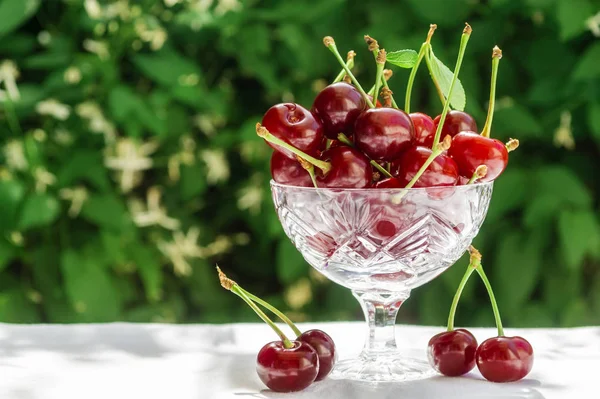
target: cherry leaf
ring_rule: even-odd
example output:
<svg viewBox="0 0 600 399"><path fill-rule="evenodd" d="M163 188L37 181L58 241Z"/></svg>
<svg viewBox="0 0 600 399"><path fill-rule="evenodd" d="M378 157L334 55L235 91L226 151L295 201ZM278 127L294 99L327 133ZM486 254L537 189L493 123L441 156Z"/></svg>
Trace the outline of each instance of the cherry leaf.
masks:
<svg viewBox="0 0 600 399"><path fill-rule="evenodd" d="M386 61L393 65L403 68L407 68L408 69L413 68L417 60L418 56L417 52L411 49L406 49L397 51L387 53Z"/></svg>
<svg viewBox="0 0 600 399"><path fill-rule="evenodd" d="M447 99L454 72L451 70L436 57L432 49L430 49L430 63L428 63L430 73L434 81L437 81L443 94ZM459 79L457 79L450 101L451 107L457 110L463 111L466 104L466 94L463 86Z"/></svg>

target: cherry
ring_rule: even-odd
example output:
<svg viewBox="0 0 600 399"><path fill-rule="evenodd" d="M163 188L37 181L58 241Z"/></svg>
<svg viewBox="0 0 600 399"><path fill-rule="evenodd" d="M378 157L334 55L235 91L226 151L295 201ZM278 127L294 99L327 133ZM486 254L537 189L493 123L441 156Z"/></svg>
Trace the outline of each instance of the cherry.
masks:
<svg viewBox="0 0 600 399"><path fill-rule="evenodd" d="M318 177L319 186L330 188L365 188L370 186L372 181L373 171L369 159L356 149L346 146L341 146L328 149L322 154L321 160L331 163L331 169L323 176Z"/></svg>
<svg viewBox="0 0 600 399"><path fill-rule="evenodd" d="M467 329L457 329L440 333L431 338L428 345L428 356L429 362L434 369L440 373L447 376L460 376L465 374L472 370L475 366L475 355L477 348L477 342L475 337Z"/></svg>
<svg viewBox="0 0 600 399"><path fill-rule="evenodd" d="M402 110L391 108L373 108L365 111L356 119L354 139L356 146L370 158L376 160L392 161L398 157L402 151L410 146L414 136L414 128L410 117Z"/></svg>
<svg viewBox="0 0 600 399"><path fill-rule="evenodd" d="M532 369L534 357L532 346L527 340L521 337L510 337L500 336L487 339L477 348L476 355L477 366L482 375L488 380L494 382L508 382L520 380L526 376Z"/></svg>
<svg viewBox="0 0 600 399"><path fill-rule="evenodd" d="M504 143L498 140L483 136L477 133L468 131L458 133L453 139L451 147L448 151L448 155L455 161L458 166L460 174L465 177L470 178L473 174L479 165L487 165L487 174L478 181L483 182L495 180L506 168L508 161L508 151Z"/></svg>
<svg viewBox="0 0 600 399"><path fill-rule="evenodd" d="M435 136L436 130L436 125L431 117L423 113L416 112L408 114L411 119L414 127L415 144L421 146L432 147Z"/></svg>
<svg viewBox="0 0 600 399"><path fill-rule="evenodd" d="M457 164L451 158L443 154L439 154L433 161L416 182L413 187L455 186L459 177ZM403 152L400 158L392 162L391 167L391 172L400 182L403 188L410 182L432 153L432 149L425 147L418 146L412 147Z"/></svg>
<svg viewBox="0 0 600 399"><path fill-rule="evenodd" d="M316 350L306 343L298 341L292 341L293 346L287 349L281 341L275 341L269 343L262 347L258 354L256 370L260 379L267 387L276 392L291 392L303 390L314 382L319 372L319 359Z"/></svg>
<svg viewBox="0 0 600 399"><path fill-rule="evenodd" d="M270 168L273 180L279 183L288 185L306 187L312 187L313 185L309 174L301 165L297 160L291 159L285 155L277 151L274 151L271 158Z"/></svg>
<svg viewBox="0 0 600 399"><path fill-rule="evenodd" d="M332 139L336 139L339 133L351 133L356 119L362 111L366 109L367 105L360 92L353 86L344 82L338 82L330 85L325 88L316 96L311 110L315 117L322 122L325 135Z"/></svg>
<svg viewBox="0 0 600 399"><path fill-rule="evenodd" d="M465 131L478 131L476 123L473 117L465 112L456 110L450 110L447 114L441 133L441 137L446 137L444 136L449 135L453 137L460 132ZM435 127L437 128L442 115L438 115L434 120Z"/></svg>
<svg viewBox="0 0 600 399"><path fill-rule="evenodd" d="M290 103L283 103L272 106L264 115L261 123L273 135L297 148L302 151L314 156L322 143L323 135L323 129L321 123L306 109L298 104ZM295 160L295 155L277 145L267 142L272 148L283 153L290 158Z"/></svg>
<svg viewBox="0 0 600 399"><path fill-rule="evenodd" d="M315 381L323 380L332 370L337 357L337 354L333 340L328 334L321 330L317 329L313 329L304 332L296 339L310 345L317 352L319 360L319 370Z"/></svg>

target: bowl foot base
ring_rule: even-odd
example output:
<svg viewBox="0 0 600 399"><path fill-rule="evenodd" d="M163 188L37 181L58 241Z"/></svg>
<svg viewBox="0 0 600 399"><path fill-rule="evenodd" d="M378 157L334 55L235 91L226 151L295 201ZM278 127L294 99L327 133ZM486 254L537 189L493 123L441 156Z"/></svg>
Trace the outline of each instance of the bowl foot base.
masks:
<svg viewBox="0 0 600 399"><path fill-rule="evenodd" d="M420 380L436 375L435 371L426 361L422 360L404 357L401 353L393 352L394 353L376 354L362 354L357 358L344 360L337 363L329 378L372 382L399 382Z"/></svg>

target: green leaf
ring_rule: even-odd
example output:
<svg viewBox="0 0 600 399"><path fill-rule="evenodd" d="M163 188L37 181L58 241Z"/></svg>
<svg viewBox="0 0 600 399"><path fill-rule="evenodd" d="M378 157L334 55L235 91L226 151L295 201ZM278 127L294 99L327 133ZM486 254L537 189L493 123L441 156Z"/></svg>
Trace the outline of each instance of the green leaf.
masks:
<svg viewBox="0 0 600 399"><path fill-rule="evenodd" d="M63 161L62 167L57 174L57 182L59 187L65 187L74 185L83 182L89 183L99 190L104 191L110 190L110 181L107 174L107 171L103 164L102 154L97 151L90 150L82 148Z"/></svg>
<svg viewBox="0 0 600 399"><path fill-rule="evenodd" d="M600 62L597 61L600 59L600 43L596 42L596 43L588 47L583 55L580 57L578 62L574 69L573 75L572 76L574 80L587 80L594 79L600 76Z"/></svg>
<svg viewBox="0 0 600 399"><path fill-rule="evenodd" d="M592 133L595 137L598 142L600 142L600 103L595 103L593 104L589 104L587 109L588 111L588 123Z"/></svg>
<svg viewBox="0 0 600 399"><path fill-rule="evenodd" d="M23 291L19 288L14 288L0 293L0 322L11 323L36 323L40 322L40 317L36 307L25 295Z"/></svg>
<svg viewBox="0 0 600 399"><path fill-rule="evenodd" d="M561 251L567 266L573 269L580 269L583 265L583 260L594 248L600 240L600 227L594 213L588 210L577 210L579 211L563 210L559 216L558 227Z"/></svg>
<svg viewBox="0 0 600 399"><path fill-rule="evenodd" d="M588 188L583 183L571 170L562 166L548 165L539 168L531 178L531 183L534 187L537 196L547 194L561 200L563 204L569 204L574 206L587 208L591 206L593 200Z"/></svg>
<svg viewBox="0 0 600 399"><path fill-rule="evenodd" d="M185 77L191 75L195 75L201 79L201 71L197 65L179 54L175 51L165 47L161 51L151 54L137 54L133 56L132 61L140 70L146 76L158 83L170 87L180 87L180 77Z"/></svg>
<svg viewBox="0 0 600 399"><path fill-rule="evenodd" d="M11 260L15 257L16 253L14 246L3 238L0 238L0 272L8 265Z"/></svg>
<svg viewBox="0 0 600 399"><path fill-rule="evenodd" d="M4 180L0 179L0 231L9 231L13 229L16 222L16 218L20 203L23 198L25 191L25 189L22 183L16 180Z"/></svg>
<svg viewBox="0 0 600 399"><path fill-rule="evenodd" d="M421 21L428 23L434 22L441 26L454 26L465 21L472 6L470 6L468 0L409 0L408 2Z"/></svg>
<svg viewBox="0 0 600 399"><path fill-rule="evenodd" d="M46 193L37 193L31 195L25 199L20 214L19 229L26 230L32 228L42 227L47 226L53 223L59 215L60 207L58 200Z"/></svg>
<svg viewBox="0 0 600 399"><path fill-rule="evenodd" d="M538 120L528 109L517 103L513 103L511 106L500 108L495 113L494 120L494 124L492 128L492 136L501 139L507 139L510 137L518 137L521 139L529 137L539 137L544 131Z"/></svg>
<svg viewBox="0 0 600 399"><path fill-rule="evenodd" d="M430 73L435 81L437 81L443 94L447 99L453 77L453 71L443 64L435 55L432 48L430 54ZM450 99L450 105L455 109L463 111L466 104L466 94L463 86L459 79L457 79L453 91L452 96Z"/></svg>
<svg viewBox="0 0 600 399"><path fill-rule="evenodd" d="M498 220L508 213L512 211L520 208L529 201L528 195L527 170L516 168L508 168L499 179L494 182L494 194L492 198L491 203L486 220Z"/></svg>
<svg viewBox="0 0 600 399"><path fill-rule="evenodd" d="M556 10L556 17L560 27L560 35L562 40L565 41L573 38L584 32L586 29L586 21L594 12L594 8L589 0L559 0Z"/></svg>
<svg viewBox="0 0 600 399"><path fill-rule="evenodd" d="M300 253L288 239L284 239L279 242L276 255L276 268L279 281L287 285L296 281L307 274L309 267Z"/></svg>
<svg viewBox="0 0 600 399"><path fill-rule="evenodd" d="M406 68L410 69L415 65L418 58L418 53L411 49L401 50L387 53L387 57L386 61L394 65L398 66L402 68Z"/></svg>
<svg viewBox="0 0 600 399"><path fill-rule="evenodd" d="M66 293L73 308L82 317L82 321L93 322L100 322L113 321L119 318L121 310L121 299L120 294L113 284L105 268L98 265L93 258L79 256L74 250L66 250L61 257L61 268L64 279Z"/></svg>
<svg viewBox="0 0 600 399"><path fill-rule="evenodd" d="M130 254L141 276L147 299L153 302L160 300L162 292L163 277L161 268L160 257L156 252L152 250L150 246L144 246L140 245L132 245L129 249Z"/></svg>
<svg viewBox="0 0 600 399"><path fill-rule="evenodd" d="M539 280L542 264L543 242L541 234L525 235L519 232L512 232L504 236L497 249L492 272L492 282L500 307L506 312L516 311L523 305L527 303ZM485 255L482 261L485 267Z"/></svg>
<svg viewBox="0 0 600 399"><path fill-rule="evenodd" d="M196 163L191 165L182 165L180 171L181 176L180 185L180 193L182 201L187 201L197 197L205 191L207 187L206 177L206 171L200 163Z"/></svg>
<svg viewBox="0 0 600 399"><path fill-rule="evenodd" d="M81 215L83 218L93 223L103 227L115 230L120 231L131 225L131 220L124 205L119 199L118 197L111 195L97 195L89 198L84 204L82 208Z"/></svg>
<svg viewBox="0 0 600 399"><path fill-rule="evenodd" d="M528 201L525 208L523 219L525 226L531 229L542 228L546 228L550 227L550 222L553 221L556 216L563 206L563 202L560 198L553 195L545 194L538 194Z"/></svg>
<svg viewBox="0 0 600 399"><path fill-rule="evenodd" d="M0 37L1 37L11 32L17 28L36 13L41 3L41 0L2 0L0 3L0 23Z"/></svg>

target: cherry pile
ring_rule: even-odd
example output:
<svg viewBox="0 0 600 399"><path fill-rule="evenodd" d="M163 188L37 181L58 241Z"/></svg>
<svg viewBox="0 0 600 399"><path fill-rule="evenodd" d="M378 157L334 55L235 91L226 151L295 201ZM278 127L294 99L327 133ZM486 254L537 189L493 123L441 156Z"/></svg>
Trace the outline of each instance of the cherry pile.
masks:
<svg viewBox="0 0 600 399"><path fill-rule="evenodd" d="M265 301L242 288L234 281L228 278L217 265L217 270L221 286L237 295L247 303L257 314L264 321L276 332L281 340L268 343L262 347L257 356L256 370L260 379L267 387L276 392L291 392L303 390L316 381L324 380L331 371L337 358L335 345L331 337L322 330L316 329L301 332L287 316ZM296 336L296 340L290 340L257 305L258 304L269 310L276 315L292 329Z"/></svg>
<svg viewBox="0 0 600 399"><path fill-rule="evenodd" d="M447 331L437 334L430 339L428 346L428 356L430 364L441 374L452 377L464 375L477 366L483 377L492 382L508 382L517 381L525 377L532 369L534 356L531 344L525 339L519 336L511 337L504 336L499 310L490 284L481 264L481 255L475 248L470 247L470 263L453 300L448 321ZM483 281L490 297L498 330L498 336L487 339L479 345L473 334L465 329L454 329L454 316L462 291L470 276L475 270Z"/></svg>
<svg viewBox="0 0 600 399"><path fill-rule="evenodd" d="M350 70L354 63L355 52L350 50L346 63L342 59L332 38L326 36L324 43L334 55L343 68L334 82L318 93L310 109L294 103L280 103L269 108L257 126L257 132L274 150L271 160L271 172L273 180L282 184L305 187L330 188L400 188L454 186L495 180L506 168L510 152L518 146L517 139L506 143L490 138L494 107L497 70L502 51L494 46L492 57L492 76L487 120L480 134L475 119L464 111L450 108L450 99L457 79L467 43L471 33L471 27L467 24L461 39L461 46L451 85L447 93L441 96L443 107L441 114L433 118L422 112L409 112L412 83L421 58L414 64L408 84L405 111L397 107L387 83L392 71L384 69L387 54L372 37L364 36L370 51L375 55L377 70L374 87L366 93ZM428 46L436 26L432 25L426 41Z"/></svg>

